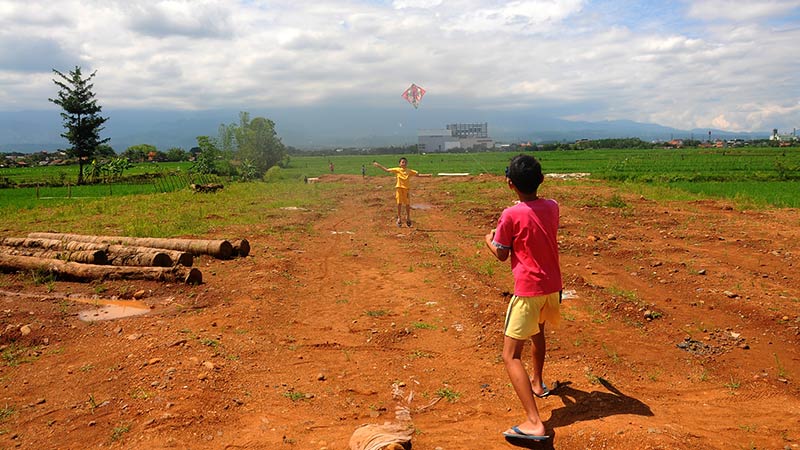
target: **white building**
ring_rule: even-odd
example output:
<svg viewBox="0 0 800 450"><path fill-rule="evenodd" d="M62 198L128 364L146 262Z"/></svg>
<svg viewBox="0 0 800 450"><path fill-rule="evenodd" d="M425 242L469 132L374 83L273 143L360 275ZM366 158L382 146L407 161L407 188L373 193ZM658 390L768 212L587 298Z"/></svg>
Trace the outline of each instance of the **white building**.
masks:
<svg viewBox="0 0 800 450"><path fill-rule="evenodd" d="M773 132L769 139L770 141L788 142L797 141L798 139L796 131L796 127L791 134L779 134L777 129L773 129Z"/></svg>
<svg viewBox="0 0 800 450"><path fill-rule="evenodd" d="M459 139L453 136L451 130L445 129L429 129L427 130L419 130L418 135L418 150L421 152L431 153L436 152L444 152L461 147Z"/></svg>
<svg viewBox="0 0 800 450"><path fill-rule="evenodd" d="M445 152L455 149L470 149L476 147L481 147L489 149L494 147L494 141L488 137L488 123L479 123L477 124L448 124L445 129L439 129L419 130L418 135L418 148L420 152Z"/></svg>

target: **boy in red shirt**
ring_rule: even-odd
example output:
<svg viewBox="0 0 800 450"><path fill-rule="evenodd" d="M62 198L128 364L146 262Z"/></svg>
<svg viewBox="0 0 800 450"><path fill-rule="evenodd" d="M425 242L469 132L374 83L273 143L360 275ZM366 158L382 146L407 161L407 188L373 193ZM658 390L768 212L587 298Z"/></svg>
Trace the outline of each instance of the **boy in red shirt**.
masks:
<svg viewBox="0 0 800 450"><path fill-rule="evenodd" d="M496 229L485 235L485 243L495 257L502 261L511 258L511 266L514 279L514 294L509 303L505 319L503 360L512 385L522 404L527 417L524 422L503 433L509 439L546 440L545 427L539 415L534 396L542 398L550 394L543 382L542 375L546 348L545 344L544 327L546 321L557 325L560 320L560 293L562 285L557 239L557 232L559 224L559 206L555 200L539 198L536 191L544 179L540 164L533 156L519 155L511 160L507 173L508 187L518 195L519 202L503 211ZM528 338L532 344L532 377L529 378L521 359L523 347Z"/></svg>

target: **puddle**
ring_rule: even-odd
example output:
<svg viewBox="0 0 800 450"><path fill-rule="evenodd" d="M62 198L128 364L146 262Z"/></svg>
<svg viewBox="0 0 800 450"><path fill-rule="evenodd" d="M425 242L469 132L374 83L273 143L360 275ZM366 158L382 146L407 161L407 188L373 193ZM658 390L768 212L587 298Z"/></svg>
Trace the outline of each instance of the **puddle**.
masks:
<svg viewBox="0 0 800 450"><path fill-rule="evenodd" d="M81 311L78 315L80 320L87 322L109 320L135 316L146 314L150 311L150 307L144 303L139 301L111 300L77 299L70 299L79 302L93 305L97 308Z"/></svg>

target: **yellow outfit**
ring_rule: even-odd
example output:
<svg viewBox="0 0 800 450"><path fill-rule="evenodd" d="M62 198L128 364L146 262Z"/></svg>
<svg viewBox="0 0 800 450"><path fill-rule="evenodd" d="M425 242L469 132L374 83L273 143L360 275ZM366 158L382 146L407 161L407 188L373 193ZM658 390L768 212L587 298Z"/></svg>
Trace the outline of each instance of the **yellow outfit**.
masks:
<svg viewBox="0 0 800 450"><path fill-rule="evenodd" d="M389 168L388 171L396 174L396 198L397 204L403 204L407 205L411 203L408 194L410 186L410 177L418 175L418 171L411 169L404 169L399 167Z"/></svg>
<svg viewBox="0 0 800 450"><path fill-rule="evenodd" d="M546 322L557 327L560 322L560 291L545 295L532 297L521 297L514 295L509 302L505 323L505 335L518 340L524 340L529 338L534 335L539 333L539 324Z"/></svg>

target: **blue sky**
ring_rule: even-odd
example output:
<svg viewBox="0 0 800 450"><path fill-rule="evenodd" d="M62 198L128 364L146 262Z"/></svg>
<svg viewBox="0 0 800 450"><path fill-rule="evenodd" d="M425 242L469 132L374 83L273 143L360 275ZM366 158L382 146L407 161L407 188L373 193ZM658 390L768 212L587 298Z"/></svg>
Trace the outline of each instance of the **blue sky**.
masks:
<svg viewBox="0 0 800 450"><path fill-rule="evenodd" d="M779 128L783 133L800 126L800 0L593 1L581 0L342 0L190 0L148 1L124 0L0 0L0 111L40 110L57 108L46 100L56 94L51 68L66 72L78 64L86 74L96 70L95 92L104 109L202 110L206 109L263 110L272 107L312 108L333 103L353 108L410 108L400 96L412 81L428 90L420 108L450 108L535 111L564 119L591 121L625 119L686 129L711 127L733 131L761 131Z"/></svg>

